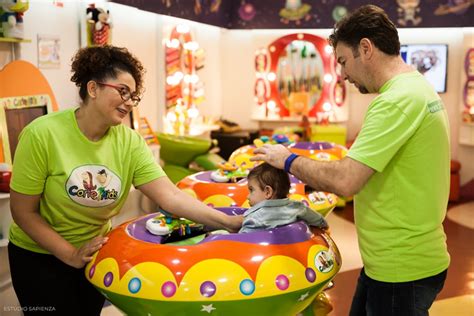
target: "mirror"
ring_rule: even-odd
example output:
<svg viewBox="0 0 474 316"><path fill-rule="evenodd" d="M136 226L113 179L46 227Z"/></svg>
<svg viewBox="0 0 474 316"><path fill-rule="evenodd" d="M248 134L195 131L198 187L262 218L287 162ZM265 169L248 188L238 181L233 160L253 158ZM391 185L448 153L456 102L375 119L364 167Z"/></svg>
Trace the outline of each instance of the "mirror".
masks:
<svg viewBox="0 0 474 316"><path fill-rule="evenodd" d="M331 48L326 39L308 33L297 33L281 37L271 43L267 49L261 49L256 52L256 67L255 98L257 106L264 106L265 117L294 117L299 119L303 116L313 117L318 120L322 117L332 117L331 121L344 120L347 115L335 115L345 111L338 110L344 103L346 94L344 82L336 70L336 64Z"/></svg>
<svg viewBox="0 0 474 316"><path fill-rule="evenodd" d="M308 115L310 106L316 104L321 97L323 82L323 65L321 57L314 44L305 40L293 40L282 51L278 59L276 76L278 91L278 95L282 104L289 112L291 116Z"/></svg>

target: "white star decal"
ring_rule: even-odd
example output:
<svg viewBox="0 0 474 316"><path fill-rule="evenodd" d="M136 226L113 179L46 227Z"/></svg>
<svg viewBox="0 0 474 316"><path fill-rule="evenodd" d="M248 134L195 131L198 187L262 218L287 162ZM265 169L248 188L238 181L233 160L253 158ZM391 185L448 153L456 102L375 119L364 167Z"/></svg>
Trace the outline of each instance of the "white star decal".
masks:
<svg viewBox="0 0 474 316"><path fill-rule="evenodd" d="M201 311L209 313L212 313L213 310L215 310L217 309L213 307L213 304L208 304L210 305L202 305L202 307Z"/></svg>
<svg viewBox="0 0 474 316"><path fill-rule="evenodd" d="M309 292L304 293L306 294L302 294L298 300L298 301L302 301L306 299L309 295Z"/></svg>

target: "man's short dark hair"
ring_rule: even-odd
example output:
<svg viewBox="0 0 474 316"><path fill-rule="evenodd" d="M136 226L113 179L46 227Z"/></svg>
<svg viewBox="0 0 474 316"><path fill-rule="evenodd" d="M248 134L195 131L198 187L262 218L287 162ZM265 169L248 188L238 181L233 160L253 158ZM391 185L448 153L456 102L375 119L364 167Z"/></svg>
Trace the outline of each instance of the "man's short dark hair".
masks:
<svg viewBox="0 0 474 316"><path fill-rule="evenodd" d="M291 186L289 176L285 171L274 167L266 163L262 163L254 168L250 171L248 176L248 180L255 179L258 183L261 190L264 190L265 186L269 186L274 190L272 198L282 199L287 197Z"/></svg>
<svg viewBox="0 0 474 316"><path fill-rule="evenodd" d="M377 6L373 5L365 5L360 7L350 14L347 15L337 23L334 28L333 33L329 36L328 40L331 46L335 49L339 42L341 42L351 47L355 56L358 55L357 51L361 38L367 38L381 51L388 55L398 55L400 50L400 43L397 30L393 22L388 17L384 10Z"/></svg>

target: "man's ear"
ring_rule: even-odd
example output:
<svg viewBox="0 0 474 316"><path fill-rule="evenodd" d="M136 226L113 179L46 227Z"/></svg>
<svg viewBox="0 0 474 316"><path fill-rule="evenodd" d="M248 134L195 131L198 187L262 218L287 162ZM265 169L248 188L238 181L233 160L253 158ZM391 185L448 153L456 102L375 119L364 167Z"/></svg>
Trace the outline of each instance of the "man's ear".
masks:
<svg viewBox="0 0 474 316"><path fill-rule="evenodd" d="M271 199L273 197L274 191L272 187L268 185L267 184L264 188L263 193L264 191L264 195L266 199Z"/></svg>
<svg viewBox="0 0 474 316"><path fill-rule="evenodd" d="M372 57L374 49L373 43L367 38L362 38L359 43L359 47L360 53L364 58L369 59Z"/></svg>
<svg viewBox="0 0 474 316"><path fill-rule="evenodd" d="M87 90L88 94L92 99L96 98L97 90L97 84L96 82L91 80L87 84Z"/></svg>

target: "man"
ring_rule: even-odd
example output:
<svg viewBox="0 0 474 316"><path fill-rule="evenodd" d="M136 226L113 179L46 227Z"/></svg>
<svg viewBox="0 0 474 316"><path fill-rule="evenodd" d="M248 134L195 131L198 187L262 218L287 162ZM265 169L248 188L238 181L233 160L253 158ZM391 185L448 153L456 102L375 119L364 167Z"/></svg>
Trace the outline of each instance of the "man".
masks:
<svg viewBox="0 0 474 316"><path fill-rule="evenodd" d="M281 145L270 146L266 145L255 150L256 156L251 160L261 160L291 173L317 190L333 192L341 196L355 195L355 221L361 253L364 265L360 275L349 315L428 315L428 310L444 284L450 259L447 249L442 223L445 216L449 192L450 160L449 129L446 111L440 98L422 75L404 63L399 54L400 44L396 28L381 8L371 5L364 5L337 23L329 41L334 49L337 61L341 66L343 78L356 86L361 93L376 93L380 94L369 105L361 131L346 157L340 161L322 162L294 155Z"/></svg>

